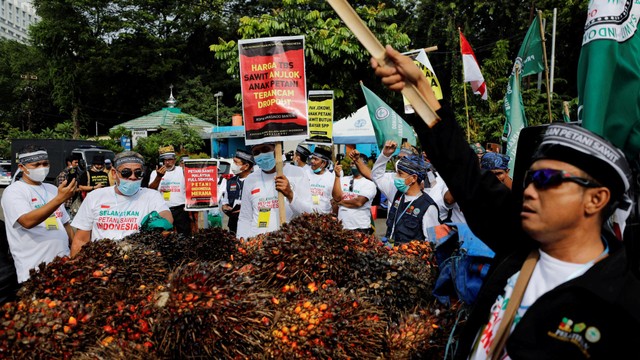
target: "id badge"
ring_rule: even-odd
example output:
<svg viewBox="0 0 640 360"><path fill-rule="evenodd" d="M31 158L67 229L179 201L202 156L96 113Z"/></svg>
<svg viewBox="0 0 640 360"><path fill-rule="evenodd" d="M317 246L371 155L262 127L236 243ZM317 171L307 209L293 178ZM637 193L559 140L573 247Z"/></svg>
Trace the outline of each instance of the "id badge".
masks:
<svg viewBox="0 0 640 360"><path fill-rule="evenodd" d="M319 195L312 195L313 204L316 205L320 204L320 199Z"/></svg>
<svg viewBox="0 0 640 360"><path fill-rule="evenodd" d="M167 191L163 192L163 197L165 201L169 201L170 199L171 193L170 191Z"/></svg>
<svg viewBox="0 0 640 360"><path fill-rule="evenodd" d="M267 228L269 227L270 217L270 213L271 209L269 208L263 208L259 210L258 221L258 228Z"/></svg>
<svg viewBox="0 0 640 360"><path fill-rule="evenodd" d="M59 229L57 219L54 215L45 220L45 228L48 230L57 230Z"/></svg>

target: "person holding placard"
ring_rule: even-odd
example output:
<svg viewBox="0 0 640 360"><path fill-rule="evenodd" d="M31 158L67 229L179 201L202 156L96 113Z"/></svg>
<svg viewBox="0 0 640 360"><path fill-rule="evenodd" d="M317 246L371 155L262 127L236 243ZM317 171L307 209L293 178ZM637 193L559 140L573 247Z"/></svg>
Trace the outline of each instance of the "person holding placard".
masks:
<svg viewBox="0 0 640 360"><path fill-rule="evenodd" d="M260 169L250 174L245 180L241 197L243 205L239 215L237 237L246 239L264 233L270 232L278 229L280 225L280 220L278 194L282 193L284 197L284 203L287 220L306 212L311 212L311 206L312 202L309 181L303 169L296 166L285 164L283 168L283 175L276 175L275 143L265 143L264 144L254 145L251 150L255 161Z"/></svg>

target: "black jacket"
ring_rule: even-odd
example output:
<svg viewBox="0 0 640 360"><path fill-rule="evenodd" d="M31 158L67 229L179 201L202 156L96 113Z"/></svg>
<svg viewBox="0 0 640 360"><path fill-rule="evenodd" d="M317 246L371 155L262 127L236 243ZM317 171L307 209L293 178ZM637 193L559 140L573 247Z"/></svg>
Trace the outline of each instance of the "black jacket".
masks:
<svg viewBox="0 0 640 360"><path fill-rule="evenodd" d="M636 342L640 337L640 283L630 269L625 248L618 240L609 239L609 256L598 262L584 274L564 283L540 297L527 311L507 340L506 347L511 359L606 359L623 358L638 351ZM476 334L487 323L490 310L498 295L503 293L507 279L519 271L528 253L537 247L537 243L527 236L521 228L520 212L521 202L513 197L510 190L505 186L489 171L480 169L477 156L470 148L461 129L448 108L444 107L437 113L442 120L430 129L419 119L414 118L412 122L430 160L443 178L452 194L463 210L471 230L496 252L496 264L484 284L460 335L455 358L466 359L471 351Z"/></svg>

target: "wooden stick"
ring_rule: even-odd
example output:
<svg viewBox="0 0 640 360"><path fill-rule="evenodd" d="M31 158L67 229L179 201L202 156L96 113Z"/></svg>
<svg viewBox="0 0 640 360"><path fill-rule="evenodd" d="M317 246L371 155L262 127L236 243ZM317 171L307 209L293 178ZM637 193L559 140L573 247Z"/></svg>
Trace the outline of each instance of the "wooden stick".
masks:
<svg viewBox="0 0 640 360"><path fill-rule="evenodd" d="M438 50L438 46L436 45L437 46L433 46L424 48L425 52L431 52L436 51Z"/></svg>
<svg viewBox="0 0 640 360"><path fill-rule="evenodd" d="M276 142L275 145L276 170L276 175L283 175L282 147L282 142ZM284 194L278 191L278 200L279 210L280 226L286 222L286 214Z"/></svg>
<svg viewBox="0 0 640 360"><path fill-rule="evenodd" d="M346 0L327 0L349 29L353 32L356 37L378 63L382 65L386 64L385 49L379 41L365 24ZM414 108L417 113L429 127L433 127L439 120L435 113L418 90L414 84L407 84L401 92L407 98Z"/></svg>

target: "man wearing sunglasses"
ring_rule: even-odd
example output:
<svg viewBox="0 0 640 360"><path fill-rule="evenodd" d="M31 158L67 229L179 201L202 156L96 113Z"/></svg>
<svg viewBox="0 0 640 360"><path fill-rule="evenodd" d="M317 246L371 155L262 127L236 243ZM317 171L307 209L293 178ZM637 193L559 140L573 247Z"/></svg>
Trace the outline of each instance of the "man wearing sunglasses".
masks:
<svg viewBox="0 0 640 360"><path fill-rule="evenodd" d="M82 204L71 225L77 229L71 248L71 256L75 256L86 243L106 238L115 240L119 240L129 235L139 231L142 220L149 214L155 211L169 222L173 224L173 218L169 209L161 194L155 190L140 187L144 173L144 158L138 153L131 151L126 151L116 155L113 161L112 171L116 180L116 186L97 189L89 193Z"/></svg>
<svg viewBox="0 0 640 360"><path fill-rule="evenodd" d="M159 148L159 156L163 164L160 168L152 172L149 181L149 188L159 190L170 209L174 220L174 226L177 232L185 236L191 235L191 218L185 209L186 195L186 188L184 172L182 167L176 165L176 154L173 146L164 146Z"/></svg>
<svg viewBox="0 0 640 360"><path fill-rule="evenodd" d="M283 193L287 221L303 213L311 211L312 202L309 181L303 169L295 165L284 164L283 175L276 175L275 143L265 143L252 146L251 150L254 160L259 169L249 174L244 182L241 198L242 202L238 221L237 238L243 238L247 239L256 235L277 230L280 226L279 201L279 193Z"/></svg>
<svg viewBox="0 0 640 360"><path fill-rule="evenodd" d="M390 66L381 67L372 59L372 67L388 88L399 92L407 82L415 86L440 119L431 129L419 118L411 119L415 129L435 165L464 211L468 223L473 232L496 252L496 266L485 281L458 341L455 359L610 359L627 358L636 351L636 341L640 336L640 283L630 264L624 244L609 227L610 216L615 213L619 223L624 224L626 217L623 212L630 209L629 191L631 172L623 153L606 140L579 126L567 124L552 124L547 127L525 177L522 203L490 172L479 168L477 158L466 143L464 134L451 111L436 99L427 80L411 60L388 46L385 56Z"/></svg>
<svg viewBox="0 0 640 360"><path fill-rule="evenodd" d="M47 263L51 261L57 256L68 256L70 251L69 247L73 236L73 230L70 224L70 218L64 206L65 201L72 197L75 193L77 180L73 179L68 183L66 179L57 187L44 182L49 172L50 165L47 150L30 144L18 152L18 166L23 175L21 179L8 186L3 193L1 203L6 224L6 232L10 250L14 261L19 284L29 279L29 270L36 268L43 262Z"/></svg>

